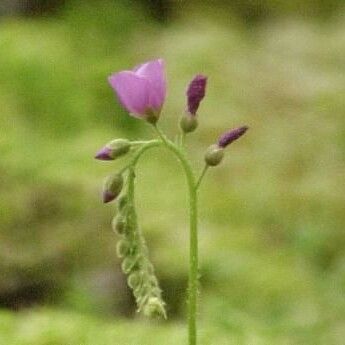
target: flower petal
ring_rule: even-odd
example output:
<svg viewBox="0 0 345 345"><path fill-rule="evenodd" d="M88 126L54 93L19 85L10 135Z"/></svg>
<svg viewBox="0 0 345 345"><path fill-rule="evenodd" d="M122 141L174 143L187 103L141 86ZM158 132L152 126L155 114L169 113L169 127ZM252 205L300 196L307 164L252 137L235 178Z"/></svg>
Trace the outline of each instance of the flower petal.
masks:
<svg viewBox="0 0 345 345"><path fill-rule="evenodd" d="M135 74L142 77L146 78L150 82L151 86L150 91L150 104L153 109L160 110L164 102L166 93L166 86L165 69L164 62L161 58L156 60L150 61L141 65L137 66L134 70Z"/></svg>
<svg viewBox="0 0 345 345"><path fill-rule="evenodd" d="M127 111L136 115L145 115L145 111L150 107L150 91L149 93L150 86L150 82L146 79L138 75L131 71L123 71L118 73L111 75L108 79L111 86L116 92L119 100L122 105Z"/></svg>

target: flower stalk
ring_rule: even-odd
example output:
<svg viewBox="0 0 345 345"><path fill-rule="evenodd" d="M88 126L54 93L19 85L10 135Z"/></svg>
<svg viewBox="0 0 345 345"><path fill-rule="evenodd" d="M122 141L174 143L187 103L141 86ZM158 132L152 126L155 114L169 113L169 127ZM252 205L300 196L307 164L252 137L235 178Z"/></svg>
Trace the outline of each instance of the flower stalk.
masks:
<svg viewBox="0 0 345 345"><path fill-rule="evenodd" d="M188 329L189 345L197 345L198 264L198 191L209 167L217 166L223 159L225 148L244 134L249 127L243 126L229 131L219 138L219 141L208 148L204 157L205 165L198 178L194 174L191 163L185 152L184 141L186 135L195 130L198 126L197 113L199 106L205 95L207 77L199 74L194 77L187 88L187 109L179 120L180 135L176 143L170 140L157 125L166 94L166 86L164 66L164 60L158 59L138 66L133 69L116 73L109 77L109 83L114 90L120 103L132 116L146 120L154 129L159 139L144 141L129 141L125 139L116 139L105 145L96 155L96 159L110 161L127 154L133 154L129 163L106 180L103 197L105 203L116 200L118 213L112 223L113 228L120 238L117 247L117 254L122 260L121 268L128 277L127 281L128 285L132 290L138 306L138 310L149 316L161 316L166 317L165 307L158 281L154 273L154 269L149 259L148 250L143 234L138 223L135 205L135 170L140 157L148 150L155 147L163 146L175 156L182 166L186 179L188 191L189 213L189 268L188 291Z"/></svg>
<svg viewBox="0 0 345 345"><path fill-rule="evenodd" d="M201 180L197 183L191 166L189 162L181 148L170 141L166 137L158 127L154 126L158 134L166 148L173 152L180 162L184 170L186 177L188 187L189 199L189 233L190 237L189 254L189 268L188 291L188 323L189 345L197 345L197 329L196 325L197 311L197 297L198 293L197 289L198 285L198 212L198 205L197 190ZM206 172L204 170L203 176Z"/></svg>

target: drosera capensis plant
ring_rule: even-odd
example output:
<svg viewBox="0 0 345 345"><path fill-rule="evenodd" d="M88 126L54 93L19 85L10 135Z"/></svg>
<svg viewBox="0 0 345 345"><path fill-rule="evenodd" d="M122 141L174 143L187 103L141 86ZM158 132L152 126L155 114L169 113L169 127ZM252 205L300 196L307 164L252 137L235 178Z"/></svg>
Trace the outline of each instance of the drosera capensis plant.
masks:
<svg viewBox="0 0 345 345"><path fill-rule="evenodd" d="M141 64L132 70L127 70L112 74L109 78L109 84L114 90L121 104L131 116L144 120L150 124L157 135L157 139L138 141L131 141L127 139L115 139L106 144L96 155L96 159L107 161L114 160L125 155L132 155L128 164L121 169L106 178L103 191L103 202L107 203L113 201L117 201L117 211L111 225L118 235L117 254L122 260L121 269L127 276L128 285L132 290L138 307L137 311L149 316L160 316L166 319L167 315L161 289L152 264L149 258L148 249L138 221L135 203L135 174L137 163L144 152L152 148L160 146L164 147L178 158L182 166L186 176L189 198L189 229L190 233L189 254L188 313L188 325L189 345L197 345L197 313L198 279L198 192L203 179L209 167L213 167L219 165L223 159L225 148L240 137L247 131L248 127L244 126L229 130L207 149L204 158L204 168L197 176L194 172L193 165L187 154L184 141L186 135L196 130L198 126L198 118L197 111L206 91L207 79L204 75L199 74L195 76L189 84L186 93L187 101L186 110L179 120L179 132L178 140L172 141L159 129L158 122L166 95L166 82L164 62L161 58Z"/></svg>

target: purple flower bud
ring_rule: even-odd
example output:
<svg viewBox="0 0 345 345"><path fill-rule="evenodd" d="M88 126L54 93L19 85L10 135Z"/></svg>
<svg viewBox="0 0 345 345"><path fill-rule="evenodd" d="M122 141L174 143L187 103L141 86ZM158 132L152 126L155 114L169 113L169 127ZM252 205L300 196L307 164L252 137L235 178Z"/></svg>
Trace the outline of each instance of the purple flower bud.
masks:
<svg viewBox="0 0 345 345"><path fill-rule="evenodd" d="M112 160L115 158L112 158L111 153L112 152L110 148L108 147L103 147L100 151L99 150L95 156L95 159L102 160Z"/></svg>
<svg viewBox="0 0 345 345"><path fill-rule="evenodd" d="M131 71L122 71L111 75L108 79L111 86L115 91L122 106L133 116L139 118L143 118L152 123L155 123L158 119L165 99L166 91L166 84L164 66L164 61L161 59L157 59L143 64L136 67Z"/></svg>
<svg viewBox="0 0 345 345"><path fill-rule="evenodd" d="M108 176L104 184L103 193L103 202L106 203L110 202L117 198L121 192L123 185L123 178L121 174L115 173L115 174Z"/></svg>
<svg viewBox="0 0 345 345"><path fill-rule="evenodd" d="M103 194L103 203L107 203L110 202L116 198L116 196L113 192L109 191L104 191Z"/></svg>
<svg viewBox="0 0 345 345"><path fill-rule="evenodd" d="M108 143L96 154L95 159L104 160L113 160L129 152L131 146L131 142L129 140L125 139L116 139Z"/></svg>
<svg viewBox="0 0 345 345"><path fill-rule="evenodd" d="M231 130L224 134L219 138L218 145L219 147L224 148L239 138L247 131L249 127L245 126L241 126L243 127L236 128Z"/></svg>
<svg viewBox="0 0 345 345"><path fill-rule="evenodd" d="M187 90L186 94L187 96L187 112L192 115L195 116L201 101L204 98L205 94L206 85L207 81L207 77L202 75L196 75L190 83Z"/></svg>

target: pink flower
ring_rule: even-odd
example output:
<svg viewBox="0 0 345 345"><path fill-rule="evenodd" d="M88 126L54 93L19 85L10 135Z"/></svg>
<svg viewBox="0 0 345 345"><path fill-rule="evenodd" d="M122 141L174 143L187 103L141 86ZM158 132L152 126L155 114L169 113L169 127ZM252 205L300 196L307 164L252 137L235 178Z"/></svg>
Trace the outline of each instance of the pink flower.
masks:
<svg viewBox="0 0 345 345"><path fill-rule="evenodd" d="M152 123L154 123L158 120L166 95L166 83L164 65L164 61L161 59L160 59L147 62L136 67L131 71L126 70L111 75L108 79L111 86L115 91L121 104L132 116L139 118L143 118Z"/></svg>

